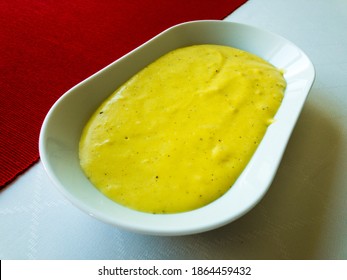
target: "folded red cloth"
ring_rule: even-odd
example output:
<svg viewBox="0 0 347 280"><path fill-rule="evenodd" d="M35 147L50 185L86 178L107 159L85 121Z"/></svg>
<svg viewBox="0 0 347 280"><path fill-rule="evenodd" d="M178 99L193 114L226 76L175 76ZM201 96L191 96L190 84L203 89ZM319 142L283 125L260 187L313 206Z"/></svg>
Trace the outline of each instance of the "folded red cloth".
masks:
<svg viewBox="0 0 347 280"><path fill-rule="evenodd" d="M49 109L58 98L72 86L110 63L168 27L182 22L203 19L223 19L247 0L172 0L168 1L154 0L106 1L92 0L56 1L12 0L10 1L0 1L0 70L0 95L1 99L0 130L0 189L29 167L39 159L38 146L39 132L44 118Z"/></svg>

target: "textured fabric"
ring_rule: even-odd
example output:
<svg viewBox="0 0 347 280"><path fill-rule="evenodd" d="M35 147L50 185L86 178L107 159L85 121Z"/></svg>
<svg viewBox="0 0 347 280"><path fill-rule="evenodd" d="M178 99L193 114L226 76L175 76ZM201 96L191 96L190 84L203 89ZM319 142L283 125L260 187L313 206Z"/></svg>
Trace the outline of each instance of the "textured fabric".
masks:
<svg viewBox="0 0 347 280"><path fill-rule="evenodd" d="M186 21L204 19L222 19L246 1L242 0L178 0L164 1L158 0L104 1L88 0L60 1L0 0L0 97L1 103L0 126L0 188L9 182L39 159L38 146L39 131L44 118L50 107L66 90L170 26Z"/></svg>

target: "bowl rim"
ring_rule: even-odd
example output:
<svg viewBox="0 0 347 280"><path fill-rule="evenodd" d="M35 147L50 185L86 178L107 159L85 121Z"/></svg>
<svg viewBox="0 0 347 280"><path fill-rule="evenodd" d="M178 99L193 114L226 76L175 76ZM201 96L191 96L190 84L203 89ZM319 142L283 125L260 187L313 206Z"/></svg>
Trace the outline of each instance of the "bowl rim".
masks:
<svg viewBox="0 0 347 280"><path fill-rule="evenodd" d="M155 235L182 235L193 234L203 232L217 228L229 223L239 218L251 210L261 200L268 190L274 177L284 152L287 143L304 104L315 77L315 73L313 65L305 53L291 42L284 38L271 32L246 24L227 21L215 20L199 20L181 23L173 26L165 30L143 44L113 62L91 76L74 86L60 97L54 104L49 111L44 120L41 128L39 142L39 149L41 160L45 170L57 189L75 206L92 216L106 223L128 230L139 233ZM75 197L64 184L52 166L47 148L48 130L51 119L60 108L62 102L66 102L66 98L77 89L92 81L96 77L98 77L118 63L130 58L140 50L153 44L157 39L186 28L218 28L225 25L225 28L235 28L247 30L274 38L283 44L291 47L298 51L307 64L308 70L306 74L306 83L302 85L300 100L297 105L295 116L291 117L292 126L285 131L286 137L283 137L282 142L278 144L280 148L277 155L271 162L271 170L262 183L264 185L260 190L256 190L250 185L255 181L247 181L250 172L254 172L254 161L259 159L263 154L257 155L259 147L244 171L228 192L218 199L203 207L187 212L171 214L154 214L139 212L119 205L115 205L117 211L124 211L121 213L126 213L128 219L119 219L91 206L80 198ZM250 199L246 194L240 196L245 202L235 206L229 205L230 198L242 187L246 187L255 191L257 194ZM222 213L221 204L223 207L228 206L230 213L225 213L216 219L216 213ZM110 201L113 205L117 202ZM105 201L104 204L110 207ZM145 221L140 224L139 221Z"/></svg>

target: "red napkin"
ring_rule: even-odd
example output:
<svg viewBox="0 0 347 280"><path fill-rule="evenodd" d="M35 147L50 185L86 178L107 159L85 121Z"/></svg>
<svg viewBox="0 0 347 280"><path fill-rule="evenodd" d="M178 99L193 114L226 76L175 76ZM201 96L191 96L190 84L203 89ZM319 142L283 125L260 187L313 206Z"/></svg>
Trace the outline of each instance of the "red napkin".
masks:
<svg viewBox="0 0 347 280"><path fill-rule="evenodd" d="M0 130L0 189L10 182L39 159L38 146L39 131L45 116L52 105L62 94L74 85L107 65L170 26L187 21L203 19L223 19L247 0L172 0L168 1L156 0L113 0L66 0L54 1L16 0L4 1L0 2L0 95L1 99Z"/></svg>

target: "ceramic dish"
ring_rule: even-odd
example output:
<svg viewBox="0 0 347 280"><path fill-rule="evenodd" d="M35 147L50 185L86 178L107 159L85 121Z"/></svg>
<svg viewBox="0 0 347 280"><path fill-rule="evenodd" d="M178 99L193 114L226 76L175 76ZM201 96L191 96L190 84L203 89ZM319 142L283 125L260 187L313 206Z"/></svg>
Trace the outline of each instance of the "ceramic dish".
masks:
<svg viewBox="0 0 347 280"><path fill-rule="evenodd" d="M53 106L46 117L42 127L39 144L41 160L49 176L60 191L75 205L92 216L115 226L140 233L156 235L180 235L191 234L210 230L224 225L237 219L253 208L262 198L270 186L278 167L288 141L314 80L314 68L307 56L296 46L282 37L260 29L242 24L223 21L196 21L181 24L170 28L77 85L63 95ZM193 211L176 214L151 214L135 211L117 204L100 193L88 180L80 168L78 156L78 145L82 129L96 108L120 85L133 75L157 58L174 49L189 45L205 43L227 45L248 51L260 56L285 72L284 76L287 82L287 87L282 104L275 117L276 122L271 125L249 164L231 189L220 198L208 205Z"/></svg>

